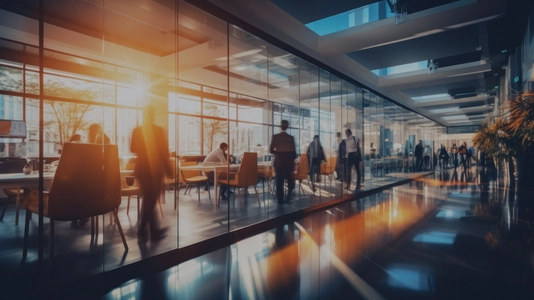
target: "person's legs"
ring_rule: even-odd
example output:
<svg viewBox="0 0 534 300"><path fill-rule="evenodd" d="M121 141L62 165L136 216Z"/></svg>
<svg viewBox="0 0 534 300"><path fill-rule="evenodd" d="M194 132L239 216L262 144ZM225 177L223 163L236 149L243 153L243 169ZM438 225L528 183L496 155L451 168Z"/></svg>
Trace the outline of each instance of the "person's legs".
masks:
<svg viewBox="0 0 534 300"><path fill-rule="evenodd" d="M349 153L348 162L348 171L347 189L350 189L351 181L351 177L352 169L353 165L356 169L357 175L358 177L359 167L358 165L357 167L357 158L355 154L356 153ZM356 179L359 180L359 177Z"/></svg>
<svg viewBox="0 0 534 300"><path fill-rule="evenodd" d="M345 187L346 189L350 189L351 181L351 167L349 164L349 160L348 158L344 158L343 161L343 179L345 183Z"/></svg>
<svg viewBox="0 0 534 300"><path fill-rule="evenodd" d="M285 174L284 168L275 168L276 176L276 194L278 203L282 203L283 202L284 194L284 180L286 175Z"/></svg>
<svg viewBox="0 0 534 300"><path fill-rule="evenodd" d="M155 213L155 206L160 195L161 181L159 178L140 178L140 183L143 195L143 199L141 209L141 215L138 232L138 237L140 241L146 241L149 231L152 239L157 239L162 235L161 230L157 221L157 217Z"/></svg>
<svg viewBox="0 0 534 300"><path fill-rule="evenodd" d="M357 183L356 190L359 190L361 187L361 180L360 159L356 157L355 156L354 164L356 172L357 179Z"/></svg>
<svg viewBox="0 0 534 300"><path fill-rule="evenodd" d="M287 168L286 171L285 177L287 181L288 185L288 190L287 199L288 203L291 199L295 185L295 181L293 178L293 168Z"/></svg>

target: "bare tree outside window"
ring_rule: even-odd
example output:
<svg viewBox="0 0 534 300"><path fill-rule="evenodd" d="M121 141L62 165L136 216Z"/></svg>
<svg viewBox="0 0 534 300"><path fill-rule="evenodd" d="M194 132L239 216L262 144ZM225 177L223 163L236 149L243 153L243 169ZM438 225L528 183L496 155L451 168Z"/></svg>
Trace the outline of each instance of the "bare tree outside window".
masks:
<svg viewBox="0 0 534 300"><path fill-rule="evenodd" d="M221 142L227 142L228 126L227 121L213 119L203 118L203 147L208 154L218 147ZM204 115L215 116L222 115L217 105L206 103L204 105ZM191 121L192 125L200 127L200 119L195 118L195 119Z"/></svg>

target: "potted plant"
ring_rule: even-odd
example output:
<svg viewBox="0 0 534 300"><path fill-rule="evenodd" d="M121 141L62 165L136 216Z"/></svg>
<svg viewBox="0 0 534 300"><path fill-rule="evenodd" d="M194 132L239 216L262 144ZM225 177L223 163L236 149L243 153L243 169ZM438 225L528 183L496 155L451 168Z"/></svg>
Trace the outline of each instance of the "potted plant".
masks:
<svg viewBox="0 0 534 300"><path fill-rule="evenodd" d="M508 101L502 108L501 114L497 117L493 116L488 117L482 124L480 129L475 135L473 139L474 144L480 151L485 153L489 157L498 161L507 159L515 161L515 168L517 175L517 182L516 189L523 193L529 193L529 189L528 185L533 182L534 176L534 92L520 94Z"/></svg>
<svg viewBox="0 0 534 300"><path fill-rule="evenodd" d="M510 154L514 159L517 173L517 183L516 190L524 194L532 194L534 189L528 186L534 182L534 97L534 93L530 92L518 96L509 101L505 107L508 109L507 116L507 130L509 134L507 141Z"/></svg>

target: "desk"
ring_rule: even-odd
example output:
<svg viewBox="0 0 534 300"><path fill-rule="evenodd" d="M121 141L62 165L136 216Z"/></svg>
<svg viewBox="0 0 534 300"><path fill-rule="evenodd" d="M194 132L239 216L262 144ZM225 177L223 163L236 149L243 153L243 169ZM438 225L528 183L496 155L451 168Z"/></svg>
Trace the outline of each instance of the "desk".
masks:
<svg viewBox="0 0 534 300"><path fill-rule="evenodd" d="M213 171L214 173L214 182L215 206L218 206L219 202L218 191L217 187L218 185L218 174L219 170L228 170L228 165L224 164L225 165L219 164L210 164L206 165L188 166L179 167L180 169L187 170L203 171L204 172L209 171ZM233 164L231 165L230 166L230 170L234 169L238 169L239 165Z"/></svg>

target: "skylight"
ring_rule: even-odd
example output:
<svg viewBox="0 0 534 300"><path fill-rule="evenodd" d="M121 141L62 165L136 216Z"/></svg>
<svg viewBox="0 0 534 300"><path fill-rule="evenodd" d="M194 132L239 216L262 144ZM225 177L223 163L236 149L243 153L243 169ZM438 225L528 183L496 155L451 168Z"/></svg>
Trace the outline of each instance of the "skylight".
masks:
<svg viewBox="0 0 534 300"><path fill-rule="evenodd" d="M415 71L423 70L428 68L427 64L429 63L425 60L426 61L422 61L405 64L381 69L373 70L371 71L375 74L379 76L385 76L389 75L405 73Z"/></svg>
<svg viewBox="0 0 534 300"><path fill-rule="evenodd" d="M322 36L337 32L368 23L392 17L395 15L390 10L386 1L382 0L382 1L363 6L332 16L309 23L305 25L320 36ZM379 15L380 7L384 7L385 15L381 16Z"/></svg>
<svg viewBox="0 0 534 300"><path fill-rule="evenodd" d="M450 99L450 95L446 93L442 93L444 94L437 94L421 96L412 97L412 100L422 102L436 101L443 100L448 100Z"/></svg>

